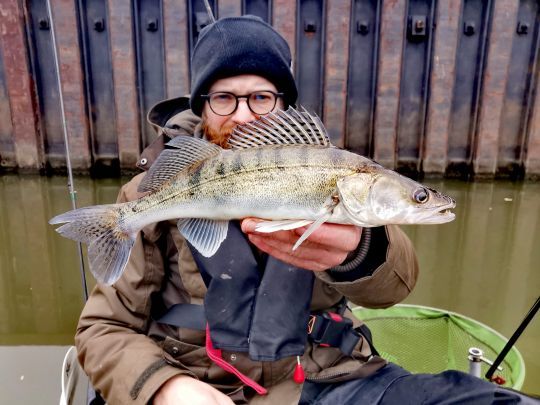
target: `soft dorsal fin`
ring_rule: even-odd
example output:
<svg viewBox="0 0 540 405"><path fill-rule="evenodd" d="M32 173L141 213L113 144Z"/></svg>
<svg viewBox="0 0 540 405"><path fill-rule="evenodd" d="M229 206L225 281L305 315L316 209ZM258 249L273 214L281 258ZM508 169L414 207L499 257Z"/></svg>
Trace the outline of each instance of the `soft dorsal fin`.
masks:
<svg viewBox="0 0 540 405"><path fill-rule="evenodd" d="M217 146L202 139L196 138L189 136L178 135L171 140L166 145L173 148L163 150L139 185L138 190L140 192L156 191L160 187L166 182L174 177L179 173L184 170L207 159L220 153L222 149Z"/></svg>
<svg viewBox="0 0 540 405"><path fill-rule="evenodd" d="M331 144L328 135L321 121L317 116L306 111L304 108L300 111L292 107L285 111L281 110L267 114L260 119L243 125L237 126L234 130L229 140L229 144L232 149L243 149L273 145L296 145L301 144L318 145L330 148Z"/></svg>

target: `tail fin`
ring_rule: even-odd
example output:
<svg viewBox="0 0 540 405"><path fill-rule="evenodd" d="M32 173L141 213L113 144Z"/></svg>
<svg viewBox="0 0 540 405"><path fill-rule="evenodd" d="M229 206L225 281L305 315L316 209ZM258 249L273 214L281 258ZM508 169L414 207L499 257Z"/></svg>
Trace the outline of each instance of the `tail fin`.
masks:
<svg viewBox="0 0 540 405"><path fill-rule="evenodd" d="M67 238L88 244L88 257L92 274L101 283L112 284L118 280L124 270L134 243L134 238L128 233L119 227L119 221L120 215L119 204L111 204L86 207L70 211L56 216L49 221L50 224L65 224L56 229L58 233Z"/></svg>

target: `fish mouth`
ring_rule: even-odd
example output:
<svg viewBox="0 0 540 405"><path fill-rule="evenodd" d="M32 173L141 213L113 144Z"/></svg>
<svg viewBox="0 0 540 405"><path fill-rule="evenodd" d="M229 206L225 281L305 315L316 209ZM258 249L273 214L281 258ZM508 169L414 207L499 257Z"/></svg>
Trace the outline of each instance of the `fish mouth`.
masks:
<svg viewBox="0 0 540 405"><path fill-rule="evenodd" d="M455 217L455 213L451 211L456 205L455 201L451 200L449 203L438 206L433 209L434 219L435 219L441 223L445 222L449 222L453 220Z"/></svg>

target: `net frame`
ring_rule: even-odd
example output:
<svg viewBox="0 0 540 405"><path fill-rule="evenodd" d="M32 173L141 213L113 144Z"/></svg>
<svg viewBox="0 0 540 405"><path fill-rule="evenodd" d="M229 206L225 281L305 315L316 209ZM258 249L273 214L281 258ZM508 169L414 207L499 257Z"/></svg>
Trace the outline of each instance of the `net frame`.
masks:
<svg viewBox="0 0 540 405"><path fill-rule="evenodd" d="M451 369L469 372L468 354L468 347L464 350L465 345L482 349L486 358L493 360L505 345L508 339L492 328L474 319L455 312L427 306L407 304L399 304L385 309L373 309L362 307L352 308L353 314L371 329L373 336L373 342L382 357L399 365L414 373L437 373ZM503 372L496 372L507 380L505 385L518 390L523 386L526 372L524 360L518 349L514 345L503 361ZM431 331L440 324L446 324L447 331ZM482 363L482 377L489 368L488 364ZM434 335L439 341L429 340L430 334ZM463 350L457 356L456 349ZM447 346L445 355L444 346Z"/></svg>

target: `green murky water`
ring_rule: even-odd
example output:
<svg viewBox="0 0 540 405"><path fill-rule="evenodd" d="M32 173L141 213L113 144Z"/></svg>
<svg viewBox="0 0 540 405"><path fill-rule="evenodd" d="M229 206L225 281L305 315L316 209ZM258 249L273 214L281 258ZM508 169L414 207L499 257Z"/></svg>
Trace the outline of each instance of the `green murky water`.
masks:
<svg viewBox="0 0 540 405"><path fill-rule="evenodd" d="M0 176L0 392L1 398L18 398L23 404L39 399L39 403L57 403L62 349L57 346L70 345L78 317L83 303L76 244L58 236L46 222L54 215L69 210L70 206L65 177L50 178L27 176ZM457 200L456 219L453 223L433 226L412 226L404 227L416 246L421 266L420 279L415 289L405 302L441 308L461 313L488 325L506 336L510 336L540 293L540 183L514 183L506 182L470 183L440 180L424 182L452 196ZM540 395L540 315L537 315L516 345L526 360L527 374L523 389ZM114 202L122 179L94 180L75 178L79 206ZM58 370L51 370L46 364L58 365ZM44 359L44 366L40 369L39 359Z"/></svg>

